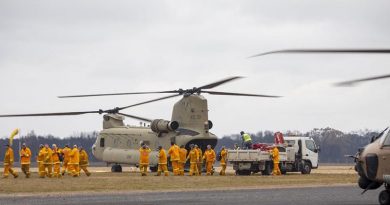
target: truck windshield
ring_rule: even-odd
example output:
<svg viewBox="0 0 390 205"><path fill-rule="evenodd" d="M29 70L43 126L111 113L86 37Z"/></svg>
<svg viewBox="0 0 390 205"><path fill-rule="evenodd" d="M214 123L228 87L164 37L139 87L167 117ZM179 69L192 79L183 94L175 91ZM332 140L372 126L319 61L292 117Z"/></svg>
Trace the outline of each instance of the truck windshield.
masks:
<svg viewBox="0 0 390 205"><path fill-rule="evenodd" d="M314 152L315 152L316 146L315 147L314 141L310 140L305 140L306 148Z"/></svg>

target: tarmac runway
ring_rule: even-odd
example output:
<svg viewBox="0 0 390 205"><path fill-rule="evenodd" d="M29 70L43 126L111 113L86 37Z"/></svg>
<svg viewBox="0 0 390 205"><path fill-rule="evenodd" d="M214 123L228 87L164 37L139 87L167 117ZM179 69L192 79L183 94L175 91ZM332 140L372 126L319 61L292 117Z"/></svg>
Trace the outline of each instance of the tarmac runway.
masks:
<svg viewBox="0 0 390 205"><path fill-rule="evenodd" d="M47 194L19 196L4 196L0 197L0 204L9 205L20 204L25 205L29 204L34 205L52 204L65 205L73 204L88 205L116 205L133 204L142 205L165 204L169 205L196 204L203 204L208 205L212 204L221 205L265 204L268 205L277 205L294 204L307 205L311 204L322 205L371 205L378 204L378 195L382 188L373 191L369 191L362 195L360 194L362 190L355 186L338 186L336 187L288 188L268 189L244 189L220 191L213 190L205 191L187 191L181 192L177 191L167 192L134 192L112 193L72 194Z"/></svg>

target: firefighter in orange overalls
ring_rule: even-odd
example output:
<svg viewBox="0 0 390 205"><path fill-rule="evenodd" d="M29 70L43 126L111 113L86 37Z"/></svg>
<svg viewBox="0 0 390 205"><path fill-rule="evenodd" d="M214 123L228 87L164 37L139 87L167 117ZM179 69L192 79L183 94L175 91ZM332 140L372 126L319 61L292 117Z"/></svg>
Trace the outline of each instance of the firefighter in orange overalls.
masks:
<svg viewBox="0 0 390 205"><path fill-rule="evenodd" d="M47 152L46 152L43 144L40 144L39 148L39 152L37 158L38 167L39 177L41 178L45 178L46 172L45 170L44 159Z"/></svg>
<svg viewBox="0 0 390 205"><path fill-rule="evenodd" d="M147 171L149 164L149 155L151 151L151 149L145 144L144 143L140 149L139 150L140 154L139 169L140 167L141 176L145 176L147 175Z"/></svg>
<svg viewBox="0 0 390 205"><path fill-rule="evenodd" d="M53 177L61 178L60 177L62 176L60 170L60 154L61 154L59 149L56 144L53 144L52 147L52 152L53 168Z"/></svg>
<svg viewBox="0 0 390 205"><path fill-rule="evenodd" d="M216 157L216 155L214 151L211 147L211 145L207 145L207 149L204 154L203 158L206 162L206 174L208 175L212 175L213 173L213 165L215 161Z"/></svg>
<svg viewBox="0 0 390 205"><path fill-rule="evenodd" d="M179 165L178 165L180 158L180 152L179 154L180 148L173 142L171 142L171 146L169 150L168 151L169 156L170 154L170 159L172 166L173 172L175 176L179 175Z"/></svg>
<svg viewBox="0 0 390 205"><path fill-rule="evenodd" d="M195 151L196 150L198 158L197 165L198 171L198 175L202 175L203 160L202 157L203 156L202 151L199 147L199 146L195 144L194 147Z"/></svg>
<svg viewBox="0 0 390 205"><path fill-rule="evenodd" d="M164 173L165 176L169 176L169 172L167 166L167 158L166 151L161 147L163 146L158 146L159 153L158 154L158 167L157 176L160 176L163 171Z"/></svg>
<svg viewBox="0 0 390 205"><path fill-rule="evenodd" d="M70 171L68 169L68 166L70 159L69 155L71 151L71 149L70 149L68 144L66 144L64 148L61 151L61 152L63 156L62 173L62 175L65 175L66 171Z"/></svg>
<svg viewBox="0 0 390 205"><path fill-rule="evenodd" d="M88 155L84 148L81 145L79 149L80 150L79 153L79 163L80 171L83 170L87 176L90 176L91 174L87 168L89 165L89 160Z"/></svg>
<svg viewBox="0 0 390 205"><path fill-rule="evenodd" d="M31 150L27 147L25 143L22 144L22 149L20 151L21 165L21 169L24 174L25 174L26 178L29 178L30 176L30 172L31 154Z"/></svg>
<svg viewBox="0 0 390 205"><path fill-rule="evenodd" d="M221 170L219 174L221 175L225 175L226 168L227 164L227 149L226 151L225 146L222 146L222 148L220 154L220 158L221 156L220 160Z"/></svg>
<svg viewBox="0 0 390 205"><path fill-rule="evenodd" d="M273 170L272 174L275 175L281 175L281 172L279 168L279 151L277 146L275 145L274 145L272 150L271 153L270 153L273 160Z"/></svg>
<svg viewBox="0 0 390 205"><path fill-rule="evenodd" d="M46 176L50 178L51 176L52 178L52 171L53 159L53 155L52 157L53 152L51 148L50 148L48 144L45 144L44 151L44 157L43 159L44 169L46 173Z"/></svg>
<svg viewBox="0 0 390 205"><path fill-rule="evenodd" d="M180 176L184 176L184 168L186 163L187 151L188 150L186 150L184 145L183 144L180 148L179 153L180 158L179 163L179 174Z"/></svg>
<svg viewBox="0 0 390 205"><path fill-rule="evenodd" d="M4 178L7 178L10 172L16 179L18 176L18 174L12 168L14 161L14 153L12 149L8 143L6 146L7 147L5 152L4 163L3 161L4 167Z"/></svg>
<svg viewBox="0 0 390 205"><path fill-rule="evenodd" d="M79 175L79 151L77 145L74 145L72 150L70 151L69 155L70 159L69 164L69 171L73 177L78 177Z"/></svg>
<svg viewBox="0 0 390 205"><path fill-rule="evenodd" d="M186 159L186 162L189 158L190 162L190 169L189 176L197 175L197 176L199 175L198 166L198 161L199 159L197 150L195 148L194 144L191 144L190 147L191 149Z"/></svg>

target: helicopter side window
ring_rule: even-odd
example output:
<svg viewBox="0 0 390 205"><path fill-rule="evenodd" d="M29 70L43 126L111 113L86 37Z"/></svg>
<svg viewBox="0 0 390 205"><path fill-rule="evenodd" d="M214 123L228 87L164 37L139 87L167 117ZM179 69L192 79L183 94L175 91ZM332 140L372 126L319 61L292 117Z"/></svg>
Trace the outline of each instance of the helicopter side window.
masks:
<svg viewBox="0 0 390 205"><path fill-rule="evenodd" d="M105 139L103 138L101 138L100 141L100 147L104 147L105 143Z"/></svg>

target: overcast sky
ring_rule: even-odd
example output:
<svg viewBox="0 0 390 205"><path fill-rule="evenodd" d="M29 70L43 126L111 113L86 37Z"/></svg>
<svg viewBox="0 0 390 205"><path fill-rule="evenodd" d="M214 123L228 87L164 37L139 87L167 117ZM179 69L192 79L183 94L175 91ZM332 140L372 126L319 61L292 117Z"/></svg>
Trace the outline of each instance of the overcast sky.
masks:
<svg viewBox="0 0 390 205"><path fill-rule="evenodd" d="M272 99L205 95L209 104L209 116L214 124L213 132L219 136L227 134L236 134L240 131L255 132L266 129L275 131L297 130L304 131L328 126L345 131L364 129L379 130L390 124L390 79L366 83L350 88L332 87L333 82L390 73L390 55L320 55L282 54L251 58L246 57L262 52L290 48L390 48L390 1L356 0L334 1L297 0L247 1L243 0L199 1L145 1L120 1L78 0L58 1L52 0L38 1L0 0L0 114L78 111L86 111L124 106L162 96L156 95L125 96L73 99L57 99L57 95L166 90L198 86L236 75L247 77L218 87L216 91L255 93L286 96L279 99ZM102 116L92 114L72 117L0 118L0 136L7 136L15 128L20 128L24 134L32 130L39 134L52 134L63 137L80 132L87 132L102 129ZM159 118L170 119L173 104L181 98L175 98L125 110L129 113L153 119ZM127 119L126 124L138 124L136 120Z"/></svg>

